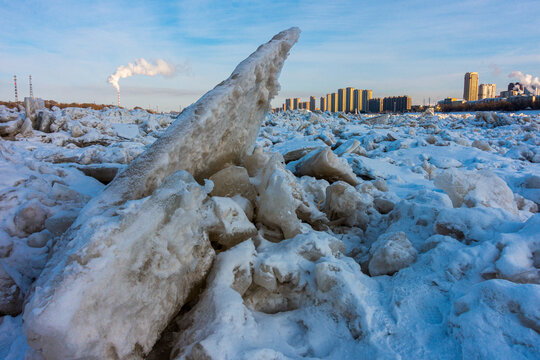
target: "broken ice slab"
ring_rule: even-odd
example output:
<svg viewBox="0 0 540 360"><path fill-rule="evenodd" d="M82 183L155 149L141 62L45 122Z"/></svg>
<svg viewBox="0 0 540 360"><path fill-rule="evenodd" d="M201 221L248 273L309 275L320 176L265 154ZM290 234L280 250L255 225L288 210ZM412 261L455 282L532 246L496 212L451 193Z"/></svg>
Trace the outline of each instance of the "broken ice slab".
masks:
<svg viewBox="0 0 540 360"><path fill-rule="evenodd" d="M189 294L208 273L214 254L208 239L207 229L212 213L204 202L211 187L201 187L190 174L200 180L220 170L229 163L240 163L244 155L250 152L271 99L279 89L277 78L290 49L298 39L300 30L293 28L277 34L270 42L261 46L235 69L232 75L183 112L164 134L112 181L104 191L84 207L76 221L57 243L52 257L36 282L34 293L29 297L24 314L24 329L30 346L46 359L101 358L141 358L149 352L160 334L185 302Z"/></svg>

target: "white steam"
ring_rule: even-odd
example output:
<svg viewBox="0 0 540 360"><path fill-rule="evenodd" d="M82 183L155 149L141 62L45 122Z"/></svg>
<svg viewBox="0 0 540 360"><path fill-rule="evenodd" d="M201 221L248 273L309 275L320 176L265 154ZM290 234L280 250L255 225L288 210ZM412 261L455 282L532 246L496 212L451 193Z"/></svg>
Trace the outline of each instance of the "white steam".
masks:
<svg viewBox="0 0 540 360"><path fill-rule="evenodd" d="M514 71L509 74L509 78L517 78L519 79L519 83L525 88L532 92L536 89L540 89L540 81L539 77L534 77L533 79L533 76L529 74L523 74L522 72L518 71Z"/></svg>
<svg viewBox="0 0 540 360"><path fill-rule="evenodd" d="M157 59L155 65L150 63L143 58L134 60L135 64L131 63L119 66L113 74L108 77L108 82L112 84L118 92L120 90L118 81L122 78L126 78L136 74L141 75L153 76L158 75L170 76L175 73L175 69L174 65L168 63L162 59Z"/></svg>

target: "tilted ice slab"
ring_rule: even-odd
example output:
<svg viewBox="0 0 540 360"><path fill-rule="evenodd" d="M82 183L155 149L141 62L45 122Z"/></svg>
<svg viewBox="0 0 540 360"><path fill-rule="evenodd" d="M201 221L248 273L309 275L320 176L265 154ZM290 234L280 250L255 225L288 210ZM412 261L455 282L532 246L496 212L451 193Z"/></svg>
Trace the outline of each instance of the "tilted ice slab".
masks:
<svg viewBox="0 0 540 360"><path fill-rule="evenodd" d="M278 77L289 51L299 38L300 29L292 28L278 34L238 65L229 78L222 82L181 113L177 120L171 124L165 133L142 154L137 158L96 198L83 210L83 214L90 216L111 205L150 195L166 176L177 170L187 170L198 180L208 177L225 167L227 163L240 163L244 155L252 152L254 143L265 115L270 107L270 101L279 91Z"/></svg>
<svg viewBox="0 0 540 360"><path fill-rule="evenodd" d="M169 176L151 196L138 200L132 200L120 207L113 208L101 216L95 216L73 232L73 238L66 246L61 258L56 253L36 283L35 292L27 305L23 317L28 343L47 359L110 358L140 357L149 351L168 321L182 306L194 285L203 280L212 263L214 252L210 245L204 224L201 220L208 210L203 204L209 190L197 184L190 174L183 170Z"/></svg>
<svg viewBox="0 0 540 360"><path fill-rule="evenodd" d="M24 329L31 347L47 359L90 358L140 358L149 352L161 332L186 300L190 292L208 273L214 254L208 239L208 228L215 220L206 200L209 189L194 182L213 174L230 163L241 163L243 156L251 150L270 101L279 89L277 78L290 49L299 38L300 29L292 28L278 34L269 42L261 46L235 69L231 76L184 111L163 135L111 182L107 188L83 208L77 220L58 242L53 256L35 284L35 289L24 310Z"/></svg>

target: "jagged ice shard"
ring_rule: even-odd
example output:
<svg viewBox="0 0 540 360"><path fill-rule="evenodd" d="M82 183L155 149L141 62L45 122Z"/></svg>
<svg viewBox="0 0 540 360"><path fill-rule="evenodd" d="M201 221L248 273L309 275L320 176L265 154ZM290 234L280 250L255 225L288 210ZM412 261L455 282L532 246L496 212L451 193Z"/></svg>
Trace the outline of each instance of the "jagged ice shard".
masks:
<svg viewBox="0 0 540 360"><path fill-rule="evenodd" d="M115 178L103 192L87 204L73 225L57 242L52 257L36 282L24 310L24 328L29 344L38 354L47 359L76 358L94 359L109 358L116 359L141 358L148 353L167 324L185 302L193 288L203 281L211 266L215 254L208 239L208 224L212 223L211 202L205 200L211 188L197 183L232 163L241 164L244 156L251 152L260 126L272 98L279 91L278 76L289 51L299 38L300 29L292 28L278 34L238 65L229 78L221 83L184 111L162 136Z"/></svg>

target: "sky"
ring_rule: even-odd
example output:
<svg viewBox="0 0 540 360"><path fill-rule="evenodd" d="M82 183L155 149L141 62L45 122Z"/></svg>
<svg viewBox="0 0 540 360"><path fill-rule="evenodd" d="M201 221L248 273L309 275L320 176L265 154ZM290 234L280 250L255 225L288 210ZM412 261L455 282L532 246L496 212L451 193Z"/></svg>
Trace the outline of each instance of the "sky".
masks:
<svg viewBox="0 0 540 360"><path fill-rule="evenodd" d="M142 57L151 62L162 58L178 70L173 76L134 76L119 80L122 106L139 106L163 111L178 110L189 105L230 75L236 65L279 31L297 25L302 31L299 42L293 47L280 75L281 91L271 104L278 107L287 97L299 97L306 101L310 95L319 97L347 86L373 90L374 97L409 95L415 105L450 97L462 98L464 72L478 71L480 83L496 83L498 92L504 90L510 81L509 72L517 71L540 76L540 38L538 31L540 4L539 0L395 1L279 1L111 1L92 0L68 1L0 1L0 100L14 101L13 75L18 75L19 97L29 96L28 75L32 75L34 96L64 102L89 102L112 104L117 102L116 90L106 79L119 67Z"/></svg>

